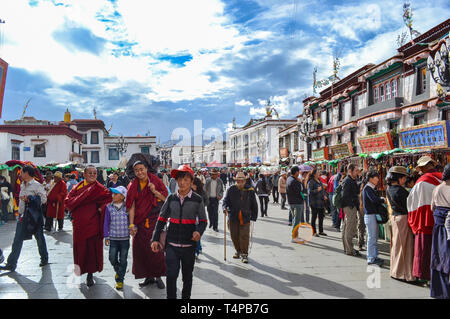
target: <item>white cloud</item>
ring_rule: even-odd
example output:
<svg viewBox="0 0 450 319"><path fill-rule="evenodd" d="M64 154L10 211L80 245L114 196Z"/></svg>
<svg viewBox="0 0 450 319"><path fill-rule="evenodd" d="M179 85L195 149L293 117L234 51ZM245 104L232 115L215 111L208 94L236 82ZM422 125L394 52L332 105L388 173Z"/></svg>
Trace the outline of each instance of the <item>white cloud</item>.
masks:
<svg viewBox="0 0 450 319"><path fill-rule="evenodd" d="M235 105L242 106L252 106L253 104L253 103L244 99L242 99L242 100L235 103Z"/></svg>

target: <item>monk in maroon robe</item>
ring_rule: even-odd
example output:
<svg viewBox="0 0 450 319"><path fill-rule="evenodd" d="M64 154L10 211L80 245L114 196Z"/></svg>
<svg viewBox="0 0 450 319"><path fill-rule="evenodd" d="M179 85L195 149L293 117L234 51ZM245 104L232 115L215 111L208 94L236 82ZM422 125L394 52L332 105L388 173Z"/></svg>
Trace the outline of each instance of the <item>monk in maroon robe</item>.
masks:
<svg viewBox="0 0 450 319"><path fill-rule="evenodd" d="M164 289L165 287L160 277L166 276L166 268L164 252L161 251L156 253L153 252L150 245L152 236L156 225L160 210L168 194L167 189L163 183L156 175L149 173L146 165L138 160L133 166L136 177L129 185L126 202L127 209L130 217L130 232L133 237L133 262L132 271L136 279L145 278L145 281L139 285L143 287L156 282L159 289Z"/></svg>
<svg viewBox="0 0 450 319"><path fill-rule="evenodd" d="M79 276L88 272L87 285L91 287L94 283L93 278L93 272L101 272L103 269L103 225L104 209L106 205L112 201L112 193L97 181L97 169L93 166L88 166L84 172L84 176L85 180L74 186L65 201L66 207L71 212L73 220L73 248L74 254L75 274Z"/></svg>
<svg viewBox="0 0 450 319"><path fill-rule="evenodd" d="M49 231L52 229L53 218L55 218L58 220L58 229L61 231L63 228L65 209L64 201L67 195L67 186L62 177L62 173L57 171L54 175L54 183L49 191L47 195L47 207L45 229Z"/></svg>

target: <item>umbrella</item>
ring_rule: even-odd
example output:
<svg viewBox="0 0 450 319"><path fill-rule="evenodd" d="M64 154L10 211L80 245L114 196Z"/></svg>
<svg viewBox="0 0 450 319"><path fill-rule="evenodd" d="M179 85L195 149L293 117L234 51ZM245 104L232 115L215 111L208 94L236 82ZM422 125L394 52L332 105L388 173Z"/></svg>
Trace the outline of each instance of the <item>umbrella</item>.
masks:
<svg viewBox="0 0 450 319"><path fill-rule="evenodd" d="M207 165L207 167L218 168L222 168L224 165L215 160L215 161L212 162Z"/></svg>
<svg viewBox="0 0 450 319"><path fill-rule="evenodd" d="M146 164L147 164L148 170L151 174L152 173L156 174L157 170L160 165L160 163L159 159L152 155L144 153L134 153L131 157L127 163L126 170L126 174L130 179L134 179L135 177L133 166L136 161L140 161Z"/></svg>
<svg viewBox="0 0 450 319"><path fill-rule="evenodd" d="M312 171L313 169L314 168L308 165L303 164L299 166L300 171Z"/></svg>

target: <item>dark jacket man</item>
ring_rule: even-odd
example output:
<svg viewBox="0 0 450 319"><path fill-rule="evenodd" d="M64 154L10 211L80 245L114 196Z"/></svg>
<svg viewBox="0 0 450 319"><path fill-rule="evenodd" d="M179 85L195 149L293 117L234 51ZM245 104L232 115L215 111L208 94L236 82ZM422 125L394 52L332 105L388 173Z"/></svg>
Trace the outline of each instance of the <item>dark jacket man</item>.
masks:
<svg viewBox="0 0 450 319"><path fill-rule="evenodd" d="M359 197L360 189L356 181L348 175L344 178L343 182L342 191L342 207L348 207L352 208L354 207L358 208L359 206Z"/></svg>
<svg viewBox="0 0 450 319"><path fill-rule="evenodd" d="M223 202L223 208L229 212L229 217L231 221L235 222L239 222L239 212L242 211L242 215L243 223L246 224L252 221L256 221L258 213L258 206L254 189L250 187L245 186L242 192L236 185L232 185L227 192Z"/></svg>
<svg viewBox="0 0 450 319"><path fill-rule="evenodd" d="M304 200L301 193L305 193L305 189L303 184L296 179L295 177L291 176L290 175L287 179L286 186L286 191L288 199L288 203L291 205L292 204L303 204Z"/></svg>

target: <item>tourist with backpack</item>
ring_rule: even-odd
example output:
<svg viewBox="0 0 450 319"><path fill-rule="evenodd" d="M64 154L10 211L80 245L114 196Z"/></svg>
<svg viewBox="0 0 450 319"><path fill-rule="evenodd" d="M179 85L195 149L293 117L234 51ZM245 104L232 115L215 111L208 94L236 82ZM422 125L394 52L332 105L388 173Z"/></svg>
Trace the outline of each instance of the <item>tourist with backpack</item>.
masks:
<svg viewBox="0 0 450 319"><path fill-rule="evenodd" d="M359 196L360 190L356 182L359 171L359 169L352 163L347 166L347 175L342 183L342 192L340 200L341 204L337 203L337 204L343 208L344 218L342 233L342 237L345 254L353 256L360 256L359 251L355 250L353 246L353 238L356 234L357 230L357 209L359 206ZM339 186L337 190L339 194ZM334 204L336 205L336 199Z"/></svg>

